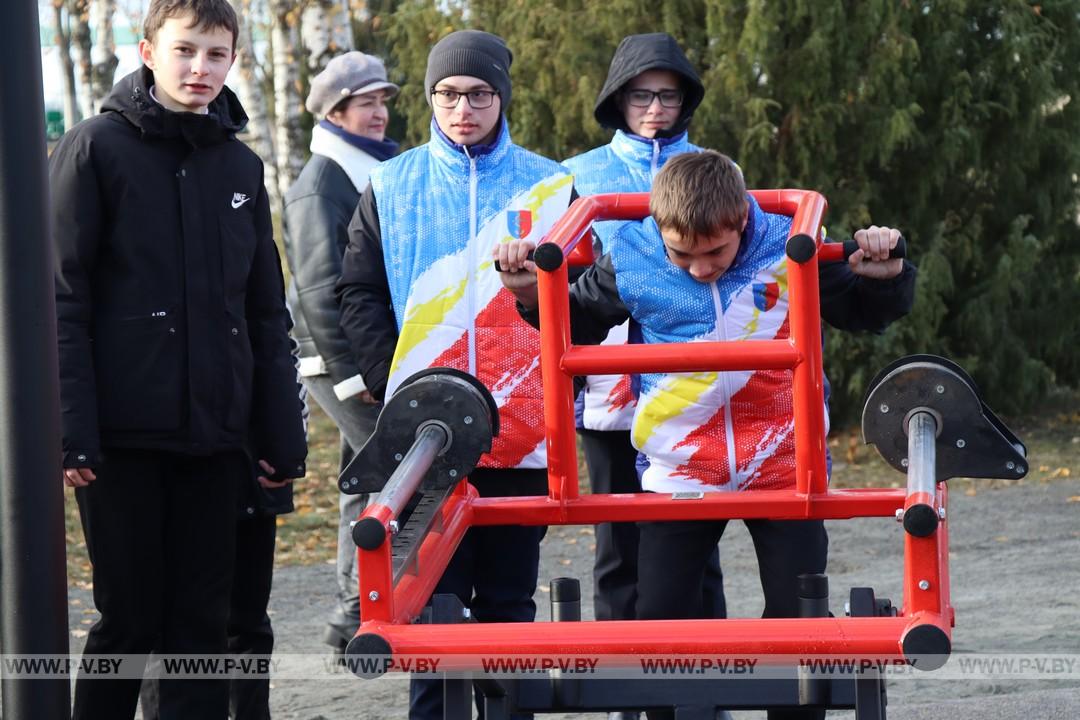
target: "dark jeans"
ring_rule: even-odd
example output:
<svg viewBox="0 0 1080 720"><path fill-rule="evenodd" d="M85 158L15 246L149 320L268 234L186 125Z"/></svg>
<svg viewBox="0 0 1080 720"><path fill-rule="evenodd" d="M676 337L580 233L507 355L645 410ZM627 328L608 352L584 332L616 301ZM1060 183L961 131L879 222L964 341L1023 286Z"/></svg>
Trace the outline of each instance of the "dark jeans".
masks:
<svg viewBox="0 0 1080 720"><path fill-rule="evenodd" d="M102 617L90 630L83 653L148 655L153 651L186 655L219 654L226 650L226 634L233 571L238 486L251 470L242 451L199 458L155 451L109 449L97 471L97 480L75 491L93 570L94 602ZM228 688L225 680L166 680L160 684L162 720L198 717L213 720L227 717ZM76 682L73 717L79 720L95 719L114 720L134 717L140 686L139 679L99 680L80 676Z"/></svg>
<svg viewBox="0 0 1080 720"><path fill-rule="evenodd" d="M536 607L533 597L537 585L540 543L546 532L546 526L478 526L468 530L435 589L434 594L454 593L471 612L478 622L531 622L535 619ZM476 470L469 479L483 497L546 494L546 470ZM444 681L436 678L415 678L410 681L410 720L442 720ZM477 703L481 719L483 715L477 695Z"/></svg>
<svg viewBox="0 0 1080 720"><path fill-rule="evenodd" d="M617 620L634 619L637 596L639 531L636 522L600 523L596 525L596 551L594 567L594 615L597 620ZM578 429L589 474L593 494L640 493L641 489L636 467L638 452L631 443L630 431L602 431ZM707 618L727 617L718 549L714 549L707 562L703 583L702 600Z"/></svg>
<svg viewBox="0 0 1080 720"><path fill-rule="evenodd" d="M354 635L360 622L359 580L357 570L357 549L351 537L351 523L358 519L368 503L368 494L354 495L340 493L336 575L338 587L337 604L332 611L324 640L329 644L342 648ZM382 405L370 405L355 398L339 401L333 391L333 382L328 374L302 378L310 394L336 425L341 433L341 471L372 434Z"/></svg>
<svg viewBox="0 0 1080 720"><path fill-rule="evenodd" d="M705 563L722 536L727 524L726 520L653 522L640 523L641 534L639 556L637 615L639 619L675 619L707 617L700 602ZM764 618L798 617L797 576L804 573L824 573L827 561L828 539L823 520L794 521L745 520L754 544L765 601ZM779 709L767 711L770 720L810 720L824 717L824 711L811 709ZM649 711L649 720L659 720L675 717L672 711Z"/></svg>

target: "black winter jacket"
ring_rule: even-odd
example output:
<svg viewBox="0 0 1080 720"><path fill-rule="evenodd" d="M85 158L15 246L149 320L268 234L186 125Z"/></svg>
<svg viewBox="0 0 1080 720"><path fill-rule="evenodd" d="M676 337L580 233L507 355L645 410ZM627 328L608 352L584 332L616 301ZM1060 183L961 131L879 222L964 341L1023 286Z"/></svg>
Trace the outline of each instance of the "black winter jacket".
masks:
<svg viewBox="0 0 1080 720"><path fill-rule="evenodd" d="M63 137L49 160L65 467L94 467L109 448L160 449L194 456L247 447L275 466L282 477L302 477L306 452L300 392L290 350L280 262L273 239L261 160L234 136L248 120L235 97L227 88L211 103L208 115L169 112L150 98L151 71L143 68L122 79L113 89L100 114L76 126Z"/></svg>
<svg viewBox="0 0 1080 720"><path fill-rule="evenodd" d="M301 358L321 356L335 385L360 373L348 341L339 323L340 312L335 294L335 285L341 273L342 261L348 241L348 228L360 195L345 171L335 160L314 153L285 197L284 224L285 249L293 281L288 290L288 302L295 324L293 335L300 347Z"/></svg>

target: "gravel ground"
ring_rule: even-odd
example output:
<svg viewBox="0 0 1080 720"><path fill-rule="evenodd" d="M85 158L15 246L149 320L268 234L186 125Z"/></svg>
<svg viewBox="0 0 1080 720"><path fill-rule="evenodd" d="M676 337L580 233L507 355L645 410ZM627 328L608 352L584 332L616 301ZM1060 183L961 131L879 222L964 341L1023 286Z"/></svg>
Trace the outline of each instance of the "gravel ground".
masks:
<svg viewBox="0 0 1080 720"><path fill-rule="evenodd" d="M1080 659L1080 479L979 490L974 494L952 493L949 509L952 600L955 607L954 655L1009 653L1069 654ZM893 720L1048 720L1080 718L1080 661L1067 680L1000 679L993 681L936 679L932 673L913 679L899 678L890 684L888 715ZM272 711L277 720L369 720L406 717L407 681L398 675L367 681L344 675L334 679L277 681L272 690ZM872 586L878 596L900 601L902 572L902 528L889 518L830 522L830 578L832 612L840 615L850 586ZM283 568L276 575L272 606L279 653L323 653L322 624L332 604L333 567L321 565ZM594 541L591 527L552 527L544 541L538 621L548 620L547 582L553 577L572 576L581 579L583 597L592 597L591 566ZM732 523L720 547L731 617L756 617L763 609L750 537L741 523ZM87 592L72 590L71 627L83 629L93 616L80 611L92 605ZM756 720L765 716L760 712L738 712L737 720ZM72 636L73 651L82 644L78 630ZM585 601L582 615L591 620L591 607ZM832 711L829 716L852 716L852 711ZM591 715L547 715L556 718L603 716Z"/></svg>

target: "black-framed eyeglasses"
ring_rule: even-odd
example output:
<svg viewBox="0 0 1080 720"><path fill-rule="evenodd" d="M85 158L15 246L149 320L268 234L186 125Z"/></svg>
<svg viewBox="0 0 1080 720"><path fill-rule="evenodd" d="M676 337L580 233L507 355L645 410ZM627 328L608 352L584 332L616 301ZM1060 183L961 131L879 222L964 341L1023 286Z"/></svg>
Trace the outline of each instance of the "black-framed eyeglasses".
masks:
<svg viewBox="0 0 1080 720"><path fill-rule="evenodd" d="M641 108L648 108L652 103L654 98L658 98L662 107L675 108L682 106L684 96L682 90L672 90L668 89L657 91L653 91L645 89L632 89L624 92L624 95L629 105Z"/></svg>
<svg viewBox="0 0 1080 720"><path fill-rule="evenodd" d="M495 96L499 94L497 90L474 90L466 92L460 92L451 90L437 89L433 87L431 93L434 105L446 109L455 108L458 104L461 97L466 97L469 106L474 109L485 109L491 107Z"/></svg>

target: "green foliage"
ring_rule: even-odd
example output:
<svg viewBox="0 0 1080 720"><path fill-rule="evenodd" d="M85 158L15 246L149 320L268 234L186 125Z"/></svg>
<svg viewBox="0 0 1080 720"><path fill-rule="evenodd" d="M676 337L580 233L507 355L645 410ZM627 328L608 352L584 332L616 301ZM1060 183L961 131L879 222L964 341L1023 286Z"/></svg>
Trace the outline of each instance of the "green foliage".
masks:
<svg viewBox="0 0 1080 720"><path fill-rule="evenodd" d="M514 99L508 115L516 142L560 160L609 140L591 114L615 47L626 34L664 30L676 36L703 77L708 92L691 126L692 141L733 155L754 187L802 187L820 190L830 201L829 233L836 238L871 222L902 227L920 272L915 312L877 338L830 333L826 363L835 391L834 409L850 420L859 410L865 383L886 363L907 352L934 352L954 358L974 375L993 407L1008 412L1034 408L1054 385L1080 385L1080 236L1077 196L1080 148L1080 20L1075 0L993 3L972 0L751 0L671 0L660 4L633 0L462 0L436 3L419 0L382 0L372 37L388 55L394 78L404 87L395 108L401 136L409 146L428 140L430 115L422 83L428 48L447 32L467 25L502 35L514 52Z"/></svg>

